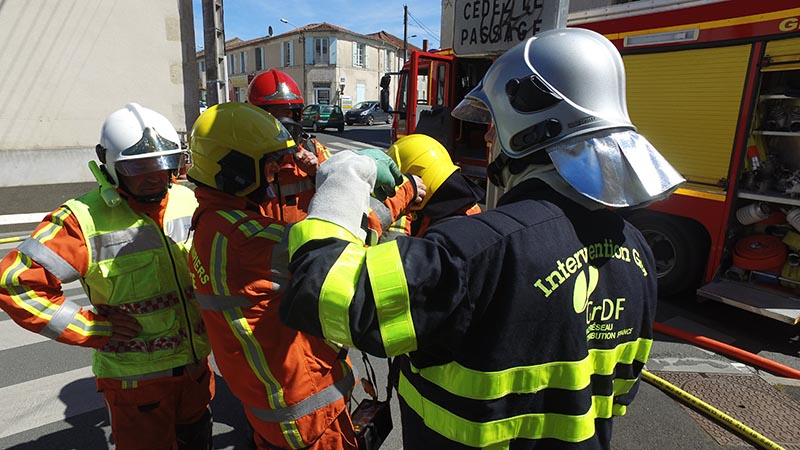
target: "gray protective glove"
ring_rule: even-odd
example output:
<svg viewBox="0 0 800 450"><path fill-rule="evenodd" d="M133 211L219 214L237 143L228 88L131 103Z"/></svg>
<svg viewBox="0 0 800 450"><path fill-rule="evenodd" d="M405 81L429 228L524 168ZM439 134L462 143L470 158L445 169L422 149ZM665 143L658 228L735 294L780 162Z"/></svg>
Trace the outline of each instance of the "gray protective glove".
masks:
<svg viewBox="0 0 800 450"><path fill-rule="evenodd" d="M403 176L395 162L383 151L375 148L370 149L364 149L356 151L358 154L369 157L375 161L377 168L377 175L373 190L373 196L382 202L387 198L394 196L396 192L395 187L403 183Z"/></svg>
<svg viewBox="0 0 800 450"><path fill-rule="evenodd" d="M370 192L375 184L376 170L376 164L373 159L363 156L351 151L342 151L335 154L320 165L316 177L316 191L311 200L307 217L324 220L338 225L348 230L364 242L367 236L366 230L361 227L362 221L369 210Z"/></svg>

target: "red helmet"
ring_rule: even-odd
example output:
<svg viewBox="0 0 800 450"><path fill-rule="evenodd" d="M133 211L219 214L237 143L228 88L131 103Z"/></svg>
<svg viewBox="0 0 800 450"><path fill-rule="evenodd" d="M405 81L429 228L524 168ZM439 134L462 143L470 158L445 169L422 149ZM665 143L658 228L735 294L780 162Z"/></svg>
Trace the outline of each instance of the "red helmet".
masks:
<svg viewBox="0 0 800 450"><path fill-rule="evenodd" d="M257 75L248 86L248 102L259 107L278 106L282 106L286 105L293 109L302 109L304 102L300 90L295 82L290 76L285 73L275 69L271 69L268 71Z"/></svg>

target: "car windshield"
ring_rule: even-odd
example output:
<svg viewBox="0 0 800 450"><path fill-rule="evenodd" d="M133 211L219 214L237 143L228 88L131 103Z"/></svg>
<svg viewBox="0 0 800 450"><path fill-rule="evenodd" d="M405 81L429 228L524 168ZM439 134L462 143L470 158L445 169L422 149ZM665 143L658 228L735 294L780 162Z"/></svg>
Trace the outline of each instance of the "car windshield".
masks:
<svg viewBox="0 0 800 450"><path fill-rule="evenodd" d="M353 109L367 109L372 106L372 102L360 102L353 107Z"/></svg>
<svg viewBox="0 0 800 450"><path fill-rule="evenodd" d="M335 111L333 106L323 105L321 106L320 107L320 113L323 114L330 114Z"/></svg>

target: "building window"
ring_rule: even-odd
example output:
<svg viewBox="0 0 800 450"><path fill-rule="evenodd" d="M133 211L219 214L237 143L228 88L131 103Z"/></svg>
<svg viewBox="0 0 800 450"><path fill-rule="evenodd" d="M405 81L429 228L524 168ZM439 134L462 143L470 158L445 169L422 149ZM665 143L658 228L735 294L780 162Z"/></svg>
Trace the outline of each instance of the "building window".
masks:
<svg viewBox="0 0 800 450"><path fill-rule="evenodd" d="M233 54L229 54L231 55L228 55L228 70L231 74L235 73L235 59Z"/></svg>
<svg viewBox="0 0 800 450"><path fill-rule="evenodd" d="M259 71L264 69L264 48L262 47L257 47L255 50L255 71Z"/></svg>
<svg viewBox="0 0 800 450"><path fill-rule="evenodd" d="M328 38L314 38L314 50L315 48L314 63L317 64L329 64L329 42Z"/></svg>
<svg viewBox="0 0 800 450"><path fill-rule="evenodd" d="M394 56L394 52L386 50L386 54L384 68L385 73L386 72L391 72L392 70L392 63Z"/></svg>
<svg viewBox="0 0 800 450"><path fill-rule="evenodd" d="M366 44L360 43L355 43L353 48L354 52L353 57L353 63L354 67L365 67L366 55Z"/></svg>
<svg viewBox="0 0 800 450"><path fill-rule="evenodd" d="M200 74L203 74L205 71L205 63L204 61L200 61L199 64L199 70Z"/></svg>
<svg viewBox="0 0 800 450"><path fill-rule="evenodd" d="M247 72L246 57L246 53L247 52L244 51L240 52L240 72L243 73Z"/></svg>
<svg viewBox="0 0 800 450"><path fill-rule="evenodd" d="M284 58L283 63L284 66L291 66L292 64L292 45L291 41L287 41L283 43L283 54Z"/></svg>

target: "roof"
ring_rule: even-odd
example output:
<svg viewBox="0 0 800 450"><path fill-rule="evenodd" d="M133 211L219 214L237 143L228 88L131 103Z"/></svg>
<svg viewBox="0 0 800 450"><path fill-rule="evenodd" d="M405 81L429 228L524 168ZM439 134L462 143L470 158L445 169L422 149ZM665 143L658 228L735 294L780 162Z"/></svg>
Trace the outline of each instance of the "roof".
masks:
<svg viewBox="0 0 800 450"><path fill-rule="evenodd" d="M245 47L260 43L301 33L312 32L335 32L347 34L358 37L371 39L383 42L395 47L399 50L403 48L403 40L393 35L382 30L376 33L364 34L357 33L349 30L326 22L305 25L277 35L271 36L264 36L248 40L243 40L237 37L230 39L225 42L225 47L226 51L234 50L238 48ZM422 50L408 42L407 48L409 51L414 50ZM196 52L197 57L204 56L204 49Z"/></svg>
<svg viewBox="0 0 800 450"><path fill-rule="evenodd" d="M365 35L383 41L395 46L399 49L403 49L403 40L383 30L375 33ZM412 44L407 42L407 51L420 51L421 49L417 47Z"/></svg>

